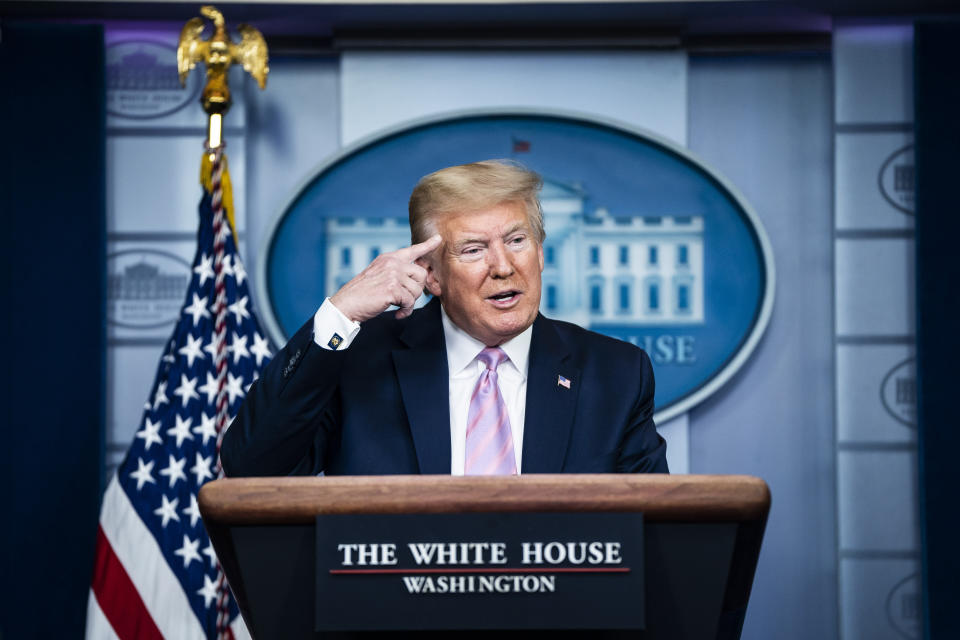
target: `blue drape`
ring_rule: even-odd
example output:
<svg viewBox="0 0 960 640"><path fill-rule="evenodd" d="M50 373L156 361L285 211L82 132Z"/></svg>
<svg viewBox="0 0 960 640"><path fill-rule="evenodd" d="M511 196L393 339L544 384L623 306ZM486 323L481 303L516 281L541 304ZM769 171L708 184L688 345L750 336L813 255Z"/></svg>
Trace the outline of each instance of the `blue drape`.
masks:
<svg viewBox="0 0 960 640"><path fill-rule="evenodd" d="M0 43L0 216L4 278L2 302L2 419L0 423L0 484L4 493L0 509L0 588L0 634L5 638L79 638L83 633L103 471L105 315L105 129L104 50L102 27L89 25L21 24L3 21Z"/></svg>

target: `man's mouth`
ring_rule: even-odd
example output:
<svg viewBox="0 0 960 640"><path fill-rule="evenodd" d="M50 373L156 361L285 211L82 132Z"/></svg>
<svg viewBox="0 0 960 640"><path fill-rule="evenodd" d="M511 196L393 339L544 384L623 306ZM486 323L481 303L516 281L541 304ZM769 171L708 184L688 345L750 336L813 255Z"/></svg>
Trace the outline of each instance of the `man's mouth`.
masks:
<svg viewBox="0 0 960 640"><path fill-rule="evenodd" d="M492 302L494 306L502 308L511 306L515 302L516 302L521 294L518 290L505 290L490 296L487 299Z"/></svg>

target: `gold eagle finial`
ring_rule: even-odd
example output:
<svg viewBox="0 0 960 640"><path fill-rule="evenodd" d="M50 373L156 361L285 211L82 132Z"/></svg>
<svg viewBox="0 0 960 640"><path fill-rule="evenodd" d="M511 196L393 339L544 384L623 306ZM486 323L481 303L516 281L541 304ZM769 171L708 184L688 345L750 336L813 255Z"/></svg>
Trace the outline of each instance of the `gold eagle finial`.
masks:
<svg viewBox="0 0 960 640"><path fill-rule="evenodd" d="M240 43L234 43L228 35L222 13L210 4L201 8L201 14L213 22L213 35L206 41L201 37L205 27L204 19L197 17L192 18L183 26L177 49L177 64L181 84L185 85L188 74L198 62L204 62L206 67L206 84L200 99L207 115L224 114L230 107L231 97L227 79L227 71L232 64L238 63L253 76L261 89L265 88L268 72L268 50L265 40L258 30L246 24L239 25L238 30L241 36Z"/></svg>

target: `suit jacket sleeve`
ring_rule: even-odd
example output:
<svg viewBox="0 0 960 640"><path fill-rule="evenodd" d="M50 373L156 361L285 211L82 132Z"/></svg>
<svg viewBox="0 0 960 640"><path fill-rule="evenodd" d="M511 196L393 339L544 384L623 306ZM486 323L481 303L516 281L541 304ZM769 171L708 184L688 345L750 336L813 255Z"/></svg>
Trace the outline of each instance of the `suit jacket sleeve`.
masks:
<svg viewBox="0 0 960 640"><path fill-rule="evenodd" d="M251 387L237 415L224 436L220 456L225 475L233 477L318 474L323 469L326 456L338 437L339 404L337 391L341 369L347 353L322 349L312 341L312 318L292 338L263 371L261 376Z"/></svg>
<svg viewBox="0 0 960 640"><path fill-rule="evenodd" d="M655 382L651 363L647 353L639 351L640 359L636 378L639 386L635 402L632 409L630 421L624 433L617 464L617 472L638 473L669 473L666 458L666 441L657 433L653 419Z"/></svg>

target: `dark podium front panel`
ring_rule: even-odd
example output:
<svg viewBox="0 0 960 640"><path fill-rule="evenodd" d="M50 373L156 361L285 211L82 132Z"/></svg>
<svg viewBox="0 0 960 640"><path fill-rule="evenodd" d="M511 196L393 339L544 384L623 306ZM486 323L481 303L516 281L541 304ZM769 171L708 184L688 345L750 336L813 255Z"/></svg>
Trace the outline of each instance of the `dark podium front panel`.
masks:
<svg viewBox="0 0 960 640"><path fill-rule="evenodd" d="M315 632L316 536L315 519L318 514L369 513L392 514L513 512L554 513L643 512L644 583L645 631L594 631L553 629L521 632L536 637L620 637L681 640L739 638L769 506L769 492L763 480L740 476L632 476L616 475L540 476L473 478L434 476L221 480L205 486L200 499L201 513L253 638L338 638L388 635L447 636L448 631L346 632ZM486 637L491 631L458 631L458 635ZM368 616L377 616L377 602L369 602ZM417 629L417 620L410 620L407 628Z"/></svg>

